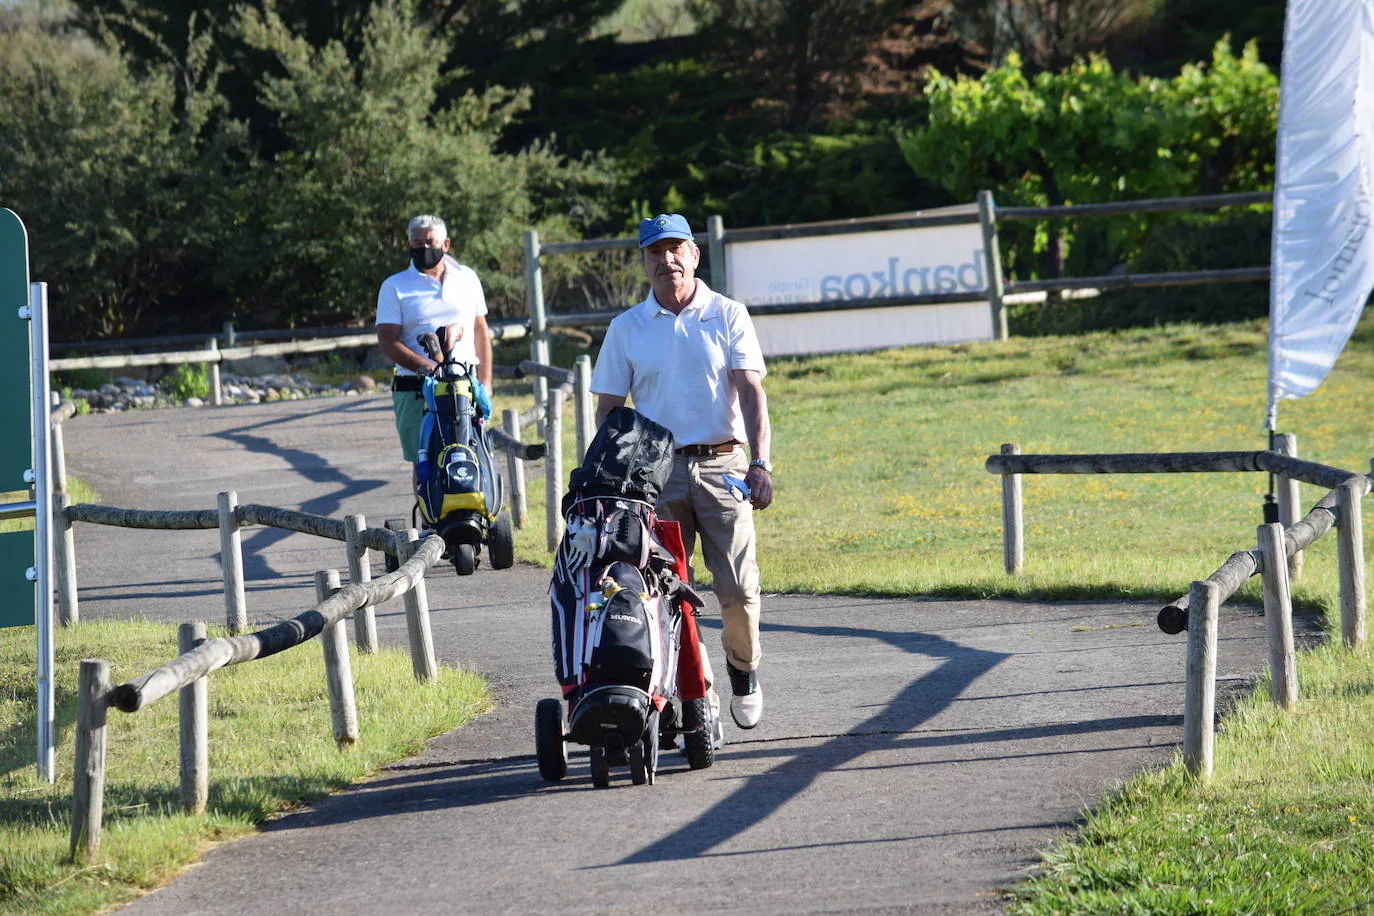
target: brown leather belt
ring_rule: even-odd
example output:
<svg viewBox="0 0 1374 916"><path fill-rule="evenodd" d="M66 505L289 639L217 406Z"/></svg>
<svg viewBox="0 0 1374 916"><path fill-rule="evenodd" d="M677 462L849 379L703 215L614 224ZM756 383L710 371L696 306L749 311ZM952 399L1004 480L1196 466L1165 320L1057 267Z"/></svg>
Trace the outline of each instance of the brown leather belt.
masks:
<svg viewBox="0 0 1374 916"><path fill-rule="evenodd" d="M738 447L739 443L735 439L716 444L694 444L675 449L675 454L690 457L704 457L717 456L731 453Z"/></svg>

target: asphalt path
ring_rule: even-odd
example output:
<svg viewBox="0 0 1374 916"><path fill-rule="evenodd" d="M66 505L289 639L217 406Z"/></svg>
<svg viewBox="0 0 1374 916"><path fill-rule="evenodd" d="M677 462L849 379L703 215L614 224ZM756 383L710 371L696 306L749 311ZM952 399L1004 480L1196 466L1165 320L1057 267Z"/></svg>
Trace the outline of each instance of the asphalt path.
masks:
<svg viewBox="0 0 1374 916"><path fill-rule="evenodd" d="M252 837L216 847L195 867L125 909L136 914L678 912L749 913L992 913L1046 845L1070 830L1096 799L1135 771L1165 763L1181 742L1185 638L1162 634L1154 624L1155 606L1114 602L1048 603L767 595L763 614L765 718L752 732L727 724L727 742L711 768L692 772L680 756L665 754L656 786L632 787L620 770L608 791L592 788L584 749L575 749L566 780L542 783L533 760L533 709L539 697L557 695L550 659L546 570L521 564L460 579L445 566L426 580L435 645L442 662L473 668L490 679L499 708L468 726L433 740L425 752L307 810L272 821ZM96 486L103 504L142 509L210 509L225 489L248 501L337 517L362 512L372 525L409 512L408 473L395 442L388 397L366 396L212 408L128 412L73 418L65 427L68 469ZM81 614L186 621L224 619L217 531L131 531L78 523L76 537ZM345 566L342 544L300 534L253 527L242 535L250 620L264 622L292 616L313 606L313 572ZM1243 688L1264 665L1264 619L1252 609L1227 606L1221 610L1218 674L1223 691ZM397 599L378 609L378 633L387 644L405 645L405 615ZM701 620L717 660L719 616L710 598Z"/></svg>

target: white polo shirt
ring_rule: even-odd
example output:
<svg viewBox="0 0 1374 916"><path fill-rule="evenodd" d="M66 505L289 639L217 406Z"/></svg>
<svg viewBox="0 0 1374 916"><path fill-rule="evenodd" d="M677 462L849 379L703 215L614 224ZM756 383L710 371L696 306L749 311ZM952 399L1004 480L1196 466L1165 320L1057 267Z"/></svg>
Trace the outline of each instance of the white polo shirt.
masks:
<svg viewBox="0 0 1374 916"><path fill-rule="evenodd" d="M486 315L488 311L481 283L476 272L445 254L445 270L442 284L421 272L413 265L383 280L378 295L376 324L397 324L401 326L400 342L422 357L426 353L418 342L418 336L457 323L463 328L462 338L454 345L454 357L467 364L478 364L474 340L474 325L477 317ZM397 374L414 375L414 371L397 366Z"/></svg>
<svg viewBox="0 0 1374 916"><path fill-rule="evenodd" d="M766 369L752 321L744 305L715 292L698 279L696 293L691 302L676 316L657 302L652 291L645 300L616 317L610 325L596 362L591 384L593 393L632 398L634 408L650 419L670 429L677 445L714 444L733 439L747 443L747 431L730 370L754 370L765 376Z"/></svg>

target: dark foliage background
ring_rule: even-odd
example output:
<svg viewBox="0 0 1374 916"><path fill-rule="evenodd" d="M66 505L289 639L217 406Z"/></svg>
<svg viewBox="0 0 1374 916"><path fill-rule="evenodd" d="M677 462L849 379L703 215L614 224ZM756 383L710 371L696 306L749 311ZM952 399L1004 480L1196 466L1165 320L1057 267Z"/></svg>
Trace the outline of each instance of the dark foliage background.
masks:
<svg viewBox="0 0 1374 916"><path fill-rule="evenodd" d="M698 223L718 213L730 227L877 215L963 201L975 185L1013 203L1025 187L1003 144L936 170L916 168L901 138L947 129L933 113L929 73L976 81L1017 59L1027 79L1064 72L1093 52L1122 80L1176 80L1186 63L1210 68L1217 39L1229 34L1236 55L1254 38L1256 63L1276 70L1284 5L1276 0L433 0L20 0L0 8L0 203L19 212L30 228L35 274L51 284L55 337L69 340L216 330L228 318L244 328L368 323L379 279L404 264L403 222L417 211L437 212L449 219L459 256L479 270L498 314L524 314L521 233L533 227L551 241L625 233L650 212L679 209ZM1041 227L1006 236L1019 275L1254 265L1267 262L1267 214L1194 215L1122 228ZM1254 290L1231 297L1186 290L1168 298L1116 295L1089 307L1053 305L1014 316L1021 331L1246 315L1256 311ZM585 259L547 259L549 288L571 305L605 306L637 293L633 265ZM1086 143L1053 150L1059 173L1112 173L1120 153ZM1253 190L1265 185L1264 162L1244 175L1217 153L1197 186ZM1273 140L1253 124L1232 132L1250 158ZM1100 199L1147 196L1129 177Z"/></svg>

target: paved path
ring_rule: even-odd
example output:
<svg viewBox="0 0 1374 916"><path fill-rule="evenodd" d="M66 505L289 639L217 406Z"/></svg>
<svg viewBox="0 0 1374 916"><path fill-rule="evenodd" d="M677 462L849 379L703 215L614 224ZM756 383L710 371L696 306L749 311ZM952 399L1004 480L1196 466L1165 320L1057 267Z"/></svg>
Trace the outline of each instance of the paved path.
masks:
<svg viewBox="0 0 1374 916"><path fill-rule="evenodd" d="M690 771L676 754L665 757L657 786L592 789L584 753L574 755L567 780L550 786L538 778L533 759L532 717L535 700L552 692L545 571L521 565L460 580L447 568L432 571L428 584L436 646L443 660L476 668L492 681L500 708L360 786L209 853L204 863L126 909L137 914L353 913L860 912L966 913L999 911L999 894L1100 795L1135 770L1166 761L1181 739L1185 639L1158 632L1154 606L1102 602L1057 604L768 596L764 615L766 718L752 733L727 726L728 745L710 770ZM86 416L68 422L68 466L97 487L105 503L133 508L208 508L226 488L251 501L335 516L363 512L373 525L409 503L384 397ZM134 532L80 524L76 530L82 616L147 616L170 620L219 619L223 615L216 532ZM313 604L313 570L344 565L341 545L303 535L254 528L243 533L250 617L261 620L293 615ZM1264 664L1263 620L1250 610L1222 608L1218 673L1225 685L1239 686ZM378 610L381 638L402 645L404 620L399 601ZM709 610L701 619L714 649L719 617Z"/></svg>

